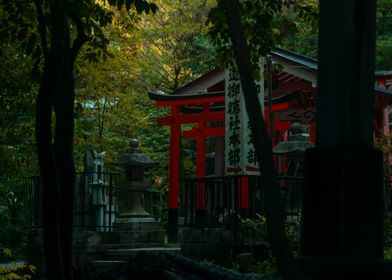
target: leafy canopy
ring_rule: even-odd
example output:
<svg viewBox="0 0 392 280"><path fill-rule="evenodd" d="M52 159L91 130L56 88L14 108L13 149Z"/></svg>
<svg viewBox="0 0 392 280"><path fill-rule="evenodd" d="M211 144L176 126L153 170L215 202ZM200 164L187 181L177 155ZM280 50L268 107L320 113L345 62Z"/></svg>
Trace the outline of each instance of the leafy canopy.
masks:
<svg viewBox="0 0 392 280"><path fill-rule="evenodd" d="M279 45L284 37L281 33L285 31L281 29L279 16L289 14L296 12L299 17L309 21L316 16L314 1L273 0L239 0L241 20L244 30L247 43L249 47L251 62L255 70L259 70L260 57L270 53L275 46ZM208 21L211 25L209 35L213 43L217 49L217 57L220 64L224 66L232 65L234 56L232 43L229 36L228 27L224 4L222 0L218 0L217 6L211 10L208 17Z"/></svg>

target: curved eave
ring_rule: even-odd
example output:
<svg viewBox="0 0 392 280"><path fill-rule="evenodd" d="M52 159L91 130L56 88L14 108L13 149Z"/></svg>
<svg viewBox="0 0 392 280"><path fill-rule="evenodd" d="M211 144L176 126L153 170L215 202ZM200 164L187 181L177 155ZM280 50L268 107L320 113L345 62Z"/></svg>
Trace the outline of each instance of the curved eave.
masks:
<svg viewBox="0 0 392 280"><path fill-rule="evenodd" d="M205 93L176 95L172 94L164 94L153 92L148 92L150 100L151 99L157 101L170 101L189 100L202 98L219 97L224 96L224 91L220 91L222 92L209 92Z"/></svg>
<svg viewBox="0 0 392 280"><path fill-rule="evenodd" d="M224 102L225 94L223 90L219 92L211 92L195 94L180 95L164 94L152 92L148 92L150 99L155 101L157 107L169 107L178 106L191 105L208 104L210 105Z"/></svg>
<svg viewBox="0 0 392 280"><path fill-rule="evenodd" d="M286 50L278 48L276 48L273 52L272 50L272 55L278 56L285 59L289 60L290 62L294 62L301 65L309 68L313 70L317 70L318 66L317 65L317 60L306 56L302 55Z"/></svg>
<svg viewBox="0 0 392 280"><path fill-rule="evenodd" d="M222 90L222 92L209 93L205 93L192 95L172 95L150 92L148 92L149 96L150 99L156 101L173 101L190 100L204 98L209 99L207 98L214 97L221 97L225 94ZM295 91L272 99L272 103L274 104L278 104L293 100L299 97L299 91ZM266 100L265 103L268 103L268 100Z"/></svg>
<svg viewBox="0 0 392 280"><path fill-rule="evenodd" d="M388 90L377 86L375 86L375 93L380 94L385 96L390 97L392 98L392 90Z"/></svg>
<svg viewBox="0 0 392 280"><path fill-rule="evenodd" d="M300 91L293 91L293 92L277 97L273 98L272 100L272 104L281 104L287 102L292 101L299 98L300 94ZM266 105L268 105L268 99L266 99L264 103Z"/></svg>
<svg viewBox="0 0 392 280"><path fill-rule="evenodd" d="M392 76L392 71L390 70L376 70L375 72L375 76L378 77L388 76Z"/></svg>

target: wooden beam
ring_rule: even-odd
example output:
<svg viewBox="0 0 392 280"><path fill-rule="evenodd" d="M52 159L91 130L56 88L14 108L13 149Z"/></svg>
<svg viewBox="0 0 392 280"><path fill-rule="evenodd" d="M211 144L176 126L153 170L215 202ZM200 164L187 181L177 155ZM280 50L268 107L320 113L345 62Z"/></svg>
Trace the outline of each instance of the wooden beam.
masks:
<svg viewBox="0 0 392 280"><path fill-rule="evenodd" d="M191 138L197 138L200 133L204 133L202 134L206 136L204 137L213 137L224 136L225 134L225 128L223 127L206 127L204 128L204 132L201 132L199 128L198 128L195 127L190 130L184 131L183 134L184 138L190 139Z"/></svg>
<svg viewBox="0 0 392 280"><path fill-rule="evenodd" d="M174 121L174 120L180 124L184 124L195 123L224 121L225 120L225 116L224 111L217 111L215 112L193 113L180 113L175 117L172 115L166 116L158 119L157 121L158 125L162 126L165 125L171 125Z"/></svg>
<svg viewBox="0 0 392 280"><path fill-rule="evenodd" d="M171 100L157 100L156 102L156 106L159 107L167 107L185 105L205 104L218 103L223 103L225 99L224 96L212 96L214 97L200 95L200 97L196 97L191 99Z"/></svg>
<svg viewBox="0 0 392 280"><path fill-rule="evenodd" d="M201 123L224 121L225 117L224 110L211 112L209 111L201 113L178 113L175 118L171 115L165 116L157 120L157 124L160 126L171 125L174 121L180 124ZM272 110L275 111L285 110L288 109L289 105L286 101L285 103L275 104L272 106ZM216 136L221 136L220 134ZM175 107L177 106L172 106Z"/></svg>

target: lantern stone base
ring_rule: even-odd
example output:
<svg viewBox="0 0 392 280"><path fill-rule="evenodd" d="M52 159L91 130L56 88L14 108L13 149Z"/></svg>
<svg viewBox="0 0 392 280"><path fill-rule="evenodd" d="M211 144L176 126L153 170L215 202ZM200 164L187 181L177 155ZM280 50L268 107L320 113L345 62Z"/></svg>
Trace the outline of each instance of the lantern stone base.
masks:
<svg viewBox="0 0 392 280"><path fill-rule="evenodd" d="M113 227L114 231L141 230L160 230L158 223L154 218L150 217L121 217L120 215L120 217L116 219L113 225Z"/></svg>
<svg viewBox="0 0 392 280"><path fill-rule="evenodd" d="M164 240L164 230L159 229L157 230L136 230L120 231L107 233L103 233L100 235L101 239L101 244L105 249L110 248L133 248L148 247L163 246Z"/></svg>
<svg viewBox="0 0 392 280"><path fill-rule="evenodd" d="M158 222L146 211L147 215L136 215L130 212L127 213L124 213L118 217L116 219L113 225L113 230L112 234L117 235L120 237L119 243L143 243L164 244L164 231L159 227Z"/></svg>

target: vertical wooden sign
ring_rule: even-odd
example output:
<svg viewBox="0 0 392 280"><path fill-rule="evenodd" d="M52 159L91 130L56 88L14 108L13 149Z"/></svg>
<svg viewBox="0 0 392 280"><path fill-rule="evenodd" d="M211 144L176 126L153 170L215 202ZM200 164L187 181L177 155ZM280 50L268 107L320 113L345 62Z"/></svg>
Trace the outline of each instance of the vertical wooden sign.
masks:
<svg viewBox="0 0 392 280"><path fill-rule="evenodd" d="M238 71L233 67L231 67L225 71L225 124L225 175L255 175L259 173L258 159L255 152L251 130L249 124L249 117L246 111L245 102ZM264 81L262 77L260 80L256 82L261 107L264 109Z"/></svg>

